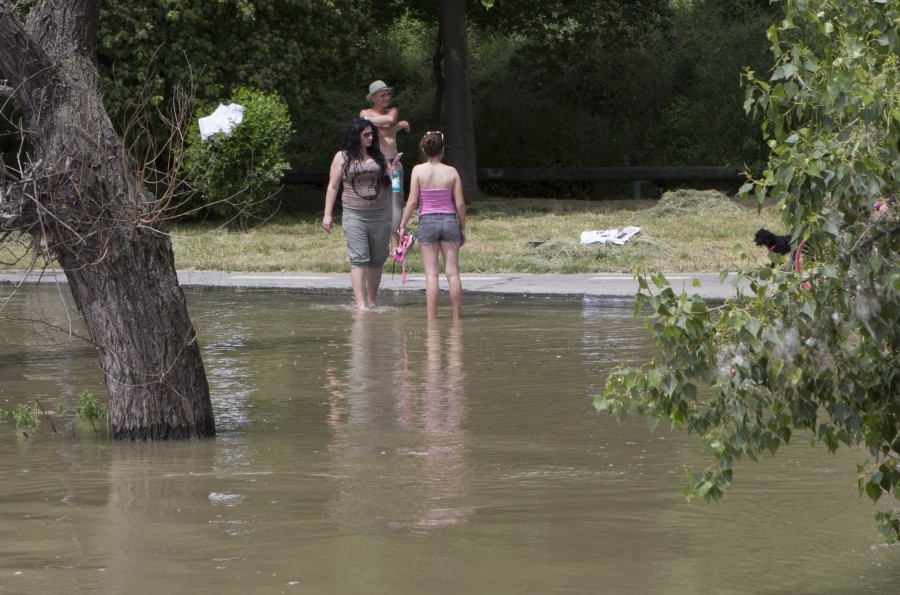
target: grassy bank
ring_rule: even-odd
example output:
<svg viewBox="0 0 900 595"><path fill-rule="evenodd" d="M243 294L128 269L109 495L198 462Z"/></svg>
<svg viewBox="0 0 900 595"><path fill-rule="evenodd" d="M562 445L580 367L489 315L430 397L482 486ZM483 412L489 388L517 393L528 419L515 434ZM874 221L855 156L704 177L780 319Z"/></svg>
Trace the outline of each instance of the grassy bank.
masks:
<svg viewBox="0 0 900 595"><path fill-rule="evenodd" d="M781 233L776 210L770 207L757 214L755 202L730 198L718 192L681 190L664 194L660 200L622 200L590 201L550 199L481 198L468 207L467 227L468 241L460 254L462 272L479 273L631 273L641 265L647 272L718 272L724 269L734 269L738 261L731 248L740 243L755 260L765 261L765 251L752 245L753 234L761 226ZM316 198L306 203L307 211L279 215L246 233L231 231L219 222L179 223L171 228L177 268L185 270L249 271L348 272L344 235L339 227L329 235L321 229L321 209ZM639 226L642 231L623 246L591 244L582 246L579 241L582 231ZM5 243L0 269L23 269L29 266L28 241ZM422 266L416 250L407 260L408 271L421 272Z"/></svg>
<svg viewBox="0 0 900 595"><path fill-rule="evenodd" d="M582 201L547 199L481 199L469 206L467 224L468 241L460 255L462 272L594 273L605 272L632 273L639 265L652 272L716 272L737 265L731 248L738 243L757 258L766 259L765 252L752 245L753 234L760 226L778 230L778 213L770 207L758 214L754 201L731 199L715 191L681 191L668 193L658 200ZM237 271L292 271L335 272L348 270L343 235L339 228L329 235L322 230L319 217L311 215L279 216L248 233L232 232L215 223L179 224L172 231L178 269ZM639 226L642 232L623 246L578 243L582 231ZM421 271L421 262L416 254L408 258L408 270Z"/></svg>

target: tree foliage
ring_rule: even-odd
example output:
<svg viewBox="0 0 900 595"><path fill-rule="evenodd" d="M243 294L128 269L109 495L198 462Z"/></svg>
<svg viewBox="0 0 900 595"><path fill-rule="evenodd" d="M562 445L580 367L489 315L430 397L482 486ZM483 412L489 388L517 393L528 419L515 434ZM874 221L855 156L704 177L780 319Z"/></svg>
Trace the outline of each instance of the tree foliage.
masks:
<svg viewBox="0 0 900 595"><path fill-rule="evenodd" d="M667 417L674 426L697 432L717 463L694 476L685 493L717 500L732 481L735 460L777 450L800 430L832 451L842 446L863 445L867 457L858 464L858 488L875 502L900 495L900 263L900 223L897 206L878 214L871 205L897 195L900 165L900 1L792 0L784 3L784 19L767 31L776 66L768 78L748 70L746 110L763 114L763 130L771 151L767 170L742 189L760 200L776 199L795 244L804 241L808 249L801 272L777 266L742 269L750 290L713 309L697 295L676 294L663 276L641 277L637 309L650 308L649 324L664 353L640 370L620 369L608 378L605 393L594 400L597 408L620 417L628 411L647 415L653 423ZM888 504L875 513L886 538L900 540L900 520Z"/></svg>
<svg viewBox="0 0 900 595"><path fill-rule="evenodd" d="M190 88L198 103L220 102L239 87L251 87L283 97L301 134L312 134L307 110L325 88L363 82L354 80L355 65L363 61L365 21L358 16L350 0L311 1L307 0L153 0L146 2L110 1L103 3L98 44L98 66L106 93L106 105L112 119L122 130L146 104L158 105L170 100L179 87ZM158 128L155 133L162 137L167 133Z"/></svg>
<svg viewBox="0 0 900 595"><path fill-rule="evenodd" d="M311 2L307 0L224 0L213 2L194 0L158 0L142 3L115 0L103 3L98 58L105 85L119 83L121 88L135 90L149 84L161 99L191 71L200 100L221 100L238 86L249 86L288 97L293 108L301 106L304 98L321 82L332 80L345 62L360 58L357 40L362 23L353 17L350 0L332 0L328 2Z"/></svg>
<svg viewBox="0 0 900 595"><path fill-rule="evenodd" d="M477 0L466 2L469 23L470 71L477 156L481 167L521 167L677 164L691 165L759 163L764 155L757 130L741 111L740 66L766 62L764 29L772 18L762 18L770 9L754 5L752 0L689 1L676 12L669 1L624 2L620 0L527 0L511 2L497 0L488 10ZM396 86L395 98L413 125L433 122L432 109L416 95L432 88L435 81L426 68L431 64L430 50L410 52L409 34L418 28L418 35L437 35L429 24L437 21L435 2L388 0L371 7L371 17L384 34L376 40L383 77ZM545 121L552 114L552 126L534 125ZM748 54L758 59L747 62Z"/></svg>
<svg viewBox="0 0 900 595"><path fill-rule="evenodd" d="M765 69L764 15L771 11L766 0L551 0L466 0L475 149L480 167L544 167L551 166L759 164L765 157L755 126L744 120L736 97L741 97L739 64ZM300 169L324 169L350 118L365 106L366 84L380 78L395 87L395 101L414 132L399 138L403 151L415 156L417 135L435 125L434 95L444 96L433 75L439 18L438 4L432 0L336 0L329 2L254 0L155 0L139 4L114 0L103 4L99 56L108 110L121 131L142 104L159 105L171 99L179 85L192 88L199 102L220 101L237 87L246 86L277 93L287 101L296 131L288 148L291 165ZM554 126L533 126L553 113Z"/></svg>
<svg viewBox="0 0 900 595"><path fill-rule="evenodd" d="M767 0L494 0L467 0L469 67L475 147L479 167L579 167L625 165L751 165L758 171L766 156L758 127L741 113L740 65L764 72L772 61L766 50L765 27L772 19ZM144 3L103 2L98 51L106 105L118 130L126 134L126 144L142 155L150 152L142 145L152 135L157 149L165 146L167 132L162 126L134 127L130 124L144 106L165 107L183 86L201 103L223 101L236 87L245 86L276 93L287 101L295 131L287 150L294 169L324 170L350 119L364 107L367 83L380 78L394 87L394 100L413 132L399 135L400 149L414 157L421 132L447 123L435 121L435 95L444 93L434 80L439 4L431 0L336 0L329 2L254 0L154 0ZM16 151L18 140L6 132L10 106L0 106L0 150ZM560 191L557 186L528 191ZM508 184L491 191L509 191Z"/></svg>

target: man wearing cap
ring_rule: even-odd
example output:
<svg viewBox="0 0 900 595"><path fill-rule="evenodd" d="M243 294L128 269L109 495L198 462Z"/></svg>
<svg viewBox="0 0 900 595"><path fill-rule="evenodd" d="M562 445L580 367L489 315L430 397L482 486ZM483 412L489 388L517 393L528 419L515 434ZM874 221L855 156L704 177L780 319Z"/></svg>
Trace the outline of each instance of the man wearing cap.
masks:
<svg viewBox="0 0 900 595"><path fill-rule="evenodd" d="M391 89L382 80L377 80L370 84L367 99L373 106L369 108L361 110L359 116L367 119L378 127L381 151L389 162L393 160L397 153L396 133L401 130L410 131L408 121L399 121L398 110L394 107L390 107L391 97Z"/></svg>
<svg viewBox="0 0 900 595"><path fill-rule="evenodd" d="M396 135L398 131L403 130L409 132L410 128L407 120L399 121L398 110L394 107L390 107L391 97L391 89L382 80L376 80L370 84L367 99L372 104L371 108L361 110L359 116L366 119L378 128L379 147L390 165L398 153ZM400 195L394 195L391 200L392 219L390 241L390 247L393 253L399 243L398 228L403 209L402 189ZM404 179L402 165L398 163L397 167L400 171L400 180Z"/></svg>

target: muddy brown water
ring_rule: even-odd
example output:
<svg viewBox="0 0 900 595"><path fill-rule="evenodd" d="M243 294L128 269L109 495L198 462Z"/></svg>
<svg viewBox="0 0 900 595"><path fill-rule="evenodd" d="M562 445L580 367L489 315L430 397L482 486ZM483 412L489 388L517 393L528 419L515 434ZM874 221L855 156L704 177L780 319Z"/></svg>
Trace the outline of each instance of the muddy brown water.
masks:
<svg viewBox="0 0 900 595"><path fill-rule="evenodd" d="M642 419L628 419L622 426L593 412L592 399L613 365L646 361L655 351L630 303L591 298L466 295L465 320L427 325L422 294L386 294L379 312L353 313L348 294L233 290L190 290L188 295L212 389L218 432L216 439L180 443L114 444L68 414L56 417L58 435L45 422L27 439L9 421L0 424L0 593L644 593L895 593L900 582L900 549L884 546L873 526L871 504L856 494L854 466L865 454L843 448L834 457L799 435L774 458L738 463L735 484L722 503L687 502L681 493L685 469L708 463L695 437L660 427L652 434ZM10 410L37 397L47 409L72 408L82 390L105 395L93 349L37 324L5 320L0 325L0 408ZM63 308L59 290L49 285L19 289L0 313L10 319L43 319L82 332L76 317Z"/></svg>

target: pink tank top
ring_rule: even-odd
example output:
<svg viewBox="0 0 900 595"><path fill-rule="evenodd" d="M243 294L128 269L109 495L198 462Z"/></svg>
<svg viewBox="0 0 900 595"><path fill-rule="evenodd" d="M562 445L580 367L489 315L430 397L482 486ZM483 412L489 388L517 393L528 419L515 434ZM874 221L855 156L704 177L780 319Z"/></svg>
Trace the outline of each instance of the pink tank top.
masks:
<svg viewBox="0 0 900 595"><path fill-rule="evenodd" d="M453 196L452 189L429 189L421 188L419 196L419 216L430 214L455 214L456 212Z"/></svg>

